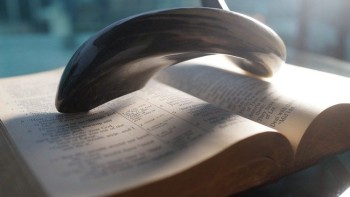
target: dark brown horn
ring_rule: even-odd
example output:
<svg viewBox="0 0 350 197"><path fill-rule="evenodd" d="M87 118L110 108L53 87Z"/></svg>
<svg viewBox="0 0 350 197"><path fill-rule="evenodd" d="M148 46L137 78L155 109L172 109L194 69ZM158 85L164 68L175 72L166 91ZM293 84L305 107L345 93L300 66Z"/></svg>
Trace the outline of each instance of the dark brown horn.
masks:
<svg viewBox="0 0 350 197"><path fill-rule="evenodd" d="M82 45L73 56L66 67L61 79L56 99L56 106L58 111L66 113L87 111L97 106L116 98L142 88L153 75L161 69L189 59L212 54L224 54L245 59L238 65L250 73L262 76L271 76L286 59L286 49L281 39L270 28L251 18L240 14L220 9L208 8L179 8L174 9L151 12L135 16L116 22L100 31Z"/></svg>

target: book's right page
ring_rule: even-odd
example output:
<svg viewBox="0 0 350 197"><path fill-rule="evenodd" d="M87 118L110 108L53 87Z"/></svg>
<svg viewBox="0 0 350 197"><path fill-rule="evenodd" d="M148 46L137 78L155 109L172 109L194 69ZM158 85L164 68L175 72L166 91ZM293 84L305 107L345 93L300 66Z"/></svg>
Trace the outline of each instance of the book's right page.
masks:
<svg viewBox="0 0 350 197"><path fill-rule="evenodd" d="M350 139L350 94L348 90L350 83L350 79L342 76L321 72L292 65L284 65L278 75L272 78L271 82L278 92L291 98L297 103L303 103L305 112L310 113L310 117L314 117L306 129L302 134L296 153L296 167L300 168L315 162L323 156L329 155L350 149L349 137Z"/></svg>
<svg viewBox="0 0 350 197"><path fill-rule="evenodd" d="M330 154L343 150L350 147L349 143L344 142L344 138L350 135L344 128L349 128L350 116L343 115L350 112L349 106L350 98L346 85L350 84L350 80L346 78L290 65L284 65L276 76L269 79L258 78L247 74L234 68L234 66L227 58L220 56L209 56L174 66L163 71L157 76L158 80L223 108L228 109L245 117L270 127L276 129L288 138L293 146L296 157L297 163L305 163L313 162L318 159L323 155ZM334 131L332 140L322 140L328 137L330 131ZM339 120L338 123L330 124L335 117ZM338 129L334 129L334 124L342 124ZM339 106L334 105L345 103ZM318 116L322 111L322 116ZM313 123L317 121L317 126ZM307 147L307 150L301 148Z"/></svg>

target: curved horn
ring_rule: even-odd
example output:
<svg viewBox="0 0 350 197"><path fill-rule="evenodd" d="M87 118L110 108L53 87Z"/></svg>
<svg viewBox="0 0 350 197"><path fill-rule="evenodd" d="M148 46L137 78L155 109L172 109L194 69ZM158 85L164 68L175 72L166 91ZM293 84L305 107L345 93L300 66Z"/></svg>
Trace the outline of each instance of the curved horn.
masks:
<svg viewBox="0 0 350 197"><path fill-rule="evenodd" d="M161 69L189 59L212 54L224 54L245 59L238 65L249 72L262 76L271 76L286 59L286 49L281 39L271 29L255 20L243 15L225 10L209 8L180 8L174 9L151 12L124 19L114 23L100 31L84 43L75 53L66 67L61 79L56 98L56 106L58 111L67 113L87 111L97 106L116 98L142 88L153 75Z"/></svg>

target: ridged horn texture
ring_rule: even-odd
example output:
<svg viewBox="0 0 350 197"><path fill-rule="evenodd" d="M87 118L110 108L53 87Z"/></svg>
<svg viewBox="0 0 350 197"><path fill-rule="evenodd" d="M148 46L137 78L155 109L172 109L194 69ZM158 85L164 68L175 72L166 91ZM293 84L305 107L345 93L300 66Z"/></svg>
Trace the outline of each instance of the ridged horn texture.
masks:
<svg viewBox="0 0 350 197"><path fill-rule="evenodd" d="M212 54L224 54L245 59L238 65L249 72L262 76L270 76L277 71L280 65L284 63L286 56L286 49L280 37L266 26L251 18L240 14L224 10L211 8L180 8L151 12L127 18L114 23L98 32L81 46L75 53L66 67L60 82L56 98L56 106L59 111L65 113L81 112L88 111L108 101L142 88L153 75L161 69L189 59Z"/></svg>

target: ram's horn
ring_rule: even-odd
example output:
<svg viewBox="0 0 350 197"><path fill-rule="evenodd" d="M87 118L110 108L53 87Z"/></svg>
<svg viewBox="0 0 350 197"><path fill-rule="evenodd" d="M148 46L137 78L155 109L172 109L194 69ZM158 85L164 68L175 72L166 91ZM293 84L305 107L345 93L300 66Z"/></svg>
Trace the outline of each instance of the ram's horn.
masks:
<svg viewBox="0 0 350 197"><path fill-rule="evenodd" d="M61 79L56 99L56 106L58 111L67 113L87 111L113 99L142 88L155 73L161 69L189 59L212 54L224 54L245 59L238 65L249 72L262 76L271 76L286 59L286 49L280 37L266 26L251 18L240 14L220 9L208 8L179 8L174 9L151 12L131 17L114 23L100 31L84 43L75 53L66 67Z"/></svg>

